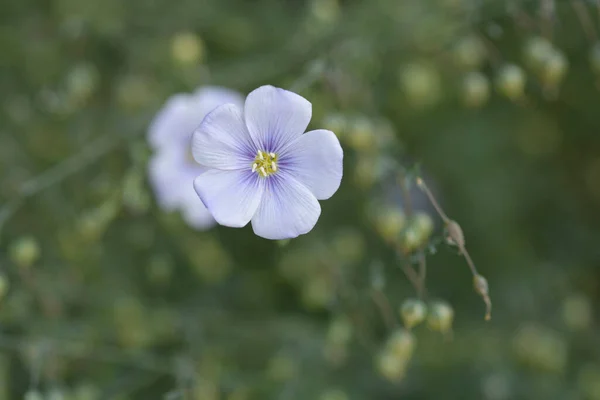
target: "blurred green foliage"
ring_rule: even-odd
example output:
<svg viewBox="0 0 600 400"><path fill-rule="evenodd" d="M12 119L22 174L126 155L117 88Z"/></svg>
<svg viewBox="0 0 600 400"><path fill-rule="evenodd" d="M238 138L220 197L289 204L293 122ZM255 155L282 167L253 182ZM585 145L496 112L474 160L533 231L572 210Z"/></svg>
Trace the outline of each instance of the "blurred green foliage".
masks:
<svg viewBox="0 0 600 400"><path fill-rule="evenodd" d="M345 0L203 0L199 1L27 0L2 3L0 28L0 400L187 399L209 400L276 399L600 399L600 337L598 330L600 228L599 9L593 1L571 0ZM246 229L215 228L204 233L191 230L177 214L166 214L156 206L146 178L149 149L144 136L151 118L168 97L209 83L247 92L265 83L297 91L313 103L313 126L331 129L339 136L345 150L345 173L340 191L323 208L317 227L307 235L285 243L262 240ZM416 183L421 175L449 217L460 223L471 259L489 283L495 311L489 323L461 250L446 241L445 224ZM413 279L427 266L426 287Z"/></svg>

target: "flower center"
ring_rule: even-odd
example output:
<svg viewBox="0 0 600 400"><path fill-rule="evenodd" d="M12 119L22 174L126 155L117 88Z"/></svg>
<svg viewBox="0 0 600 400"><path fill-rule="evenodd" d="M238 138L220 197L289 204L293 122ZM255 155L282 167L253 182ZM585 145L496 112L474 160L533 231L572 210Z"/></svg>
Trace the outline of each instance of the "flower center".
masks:
<svg viewBox="0 0 600 400"><path fill-rule="evenodd" d="M271 153L259 150L252 165L252 172L256 172L260 175L258 176L267 177L277 172L278 169L277 164L277 154L271 152Z"/></svg>

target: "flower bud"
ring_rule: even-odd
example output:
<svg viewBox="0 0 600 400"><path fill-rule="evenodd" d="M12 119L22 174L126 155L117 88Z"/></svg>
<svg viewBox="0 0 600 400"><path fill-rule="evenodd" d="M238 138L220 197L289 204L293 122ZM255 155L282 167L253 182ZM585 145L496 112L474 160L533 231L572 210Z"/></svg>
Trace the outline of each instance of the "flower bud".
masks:
<svg viewBox="0 0 600 400"><path fill-rule="evenodd" d="M489 294L489 286L486 278L478 274L474 276L474 287L476 291L483 299L486 305L486 309L485 320L491 320L491 311L492 305L491 300Z"/></svg>
<svg viewBox="0 0 600 400"><path fill-rule="evenodd" d="M486 54L486 49L484 44L480 38L473 35L461 39L456 45L454 49L454 57L456 65L460 68L469 69L474 69L480 67L485 60Z"/></svg>
<svg viewBox="0 0 600 400"><path fill-rule="evenodd" d="M456 245L459 249L463 249L466 243L465 242L464 235L460 226L456 221L451 220L446 224L447 236L447 241L449 244Z"/></svg>
<svg viewBox="0 0 600 400"><path fill-rule="evenodd" d="M500 68L497 74L496 83L497 90L502 94L514 101L523 97L526 81L526 75L522 68L513 64L507 64Z"/></svg>
<svg viewBox="0 0 600 400"><path fill-rule="evenodd" d="M197 64L201 62L204 54L204 44L200 37L193 33L189 32L184 32L176 35L172 38L171 51L173 59L178 63L184 65Z"/></svg>
<svg viewBox="0 0 600 400"><path fill-rule="evenodd" d="M11 260L21 267L29 267L35 263L39 259L40 253L40 248L36 239L31 236L27 236L18 239L10 245L9 253Z"/></svg>
<svg viewBox="0 0 600 400"><path fill-rule="evenodd" d="M400 313L406 328L410 329L415 326L423 322L426 317L427 313L427 308L424 302L418 299L408 299L403 302L400 311Z"/></svg>
<svg viewBox="0 0 600 400"><path fill-rule="evenodd" d="M430 305L429 309L428 318L428 324L431 329L441 332L445 334L451 331L454 316L454 312L452 307L446 302L442 301L436 301Z"/></svg>
<svg viewBox="0 0 600 400"><path fill-rule="evenodd" d="M468 107L474 108L479 107L486 103L490 95L490 84L488 78L481 72L474 71L466 74L462 83L462 96L464 104Z"/></svg>

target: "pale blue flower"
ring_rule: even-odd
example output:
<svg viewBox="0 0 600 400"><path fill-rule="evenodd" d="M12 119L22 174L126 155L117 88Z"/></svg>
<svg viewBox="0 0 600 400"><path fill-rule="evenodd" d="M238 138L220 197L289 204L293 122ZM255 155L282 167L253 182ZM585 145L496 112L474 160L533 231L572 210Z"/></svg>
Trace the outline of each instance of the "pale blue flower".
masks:
<svg viewBox="0 0 600 400"><path fill-rule="evenodd" d="M259 236L269 239L288 239L309 232L315 225L320 215L321 209L318 201L330 198L339 188L342 176L343 151L337 138L333 132L325 130L316 130L304 133L311 119L312 109L311 103L297 94L270 86L263 86L249 93L243 108L233 104L222 105L207 115L201 125L193 134L192 149L195 161L209 169L194 180L195 190L212 215L219 224L231 227L243 227L251 221L254 232Z"/></svg>
<svg viewBox="0 0 600 400"><path fill-rule="evenodd" d="M195 162L191 155L191 135L208 113L220 105L227 103L243 105L243 97L236 92L227 89L215 87L202 87L191 94L180 94L172 96L158 113L150 126L148 134L148 140L154 150L154 154L149 163L149 179L155 193L159 206L166 211L180 210L184 219L189 226L202 230L210 227L216 223L196 194L193 188L194 178L207 170Z"/></svg>

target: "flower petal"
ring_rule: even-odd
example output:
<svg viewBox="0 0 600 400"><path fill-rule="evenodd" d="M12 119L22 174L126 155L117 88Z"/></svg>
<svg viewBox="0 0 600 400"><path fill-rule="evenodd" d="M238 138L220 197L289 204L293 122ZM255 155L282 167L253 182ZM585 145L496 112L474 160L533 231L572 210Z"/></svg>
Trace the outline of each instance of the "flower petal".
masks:
<svg viewBox="0 0 600 400"><path fill-rule="evenodd" d="M264 179L259 178L257 174L253 173L249 170L227 171L212 169L199 176L194 180L194 188L202 201L219 224L231 227L243 227L252 219L258 207L264 191Z"/></svg>
<svg viewBox="0 0 600 400"><path fill-rule="evenodd" d="M191 227L198 230L205 230L215 225L216 222L209 211L194 192L194 199L186 203L185 204L182 211L182 215L185 222Z"/></svg>
<svg viewBox="0 0 600 400"><path fill-rule="evenodd" d="M281 172L266 179L266 185L261 203L256 214L252 219L252 226L255 234L264 238L276 240L293 238L310 231L315 225L321 213L321 209L317 200L310 191L291 176Z"/></svg>
<svg viewBox="0 0 600 400"><path fill-rule="evenodd" d="M195 91L192 96L196 105L196 112L200 118L197 125L201 123L203 118L209 113L219 106L225 104L233 104L239 107L244 107L244 99L241 94L233 90L222 87L214 86L202 86Z"/></svg>
<svg viewBox="0 0 600 400"><path fill-rule="evenodd" d="M312 113L312 106L310 102L302 97L292 92L270 86L263 86L250 93L246 99L244 113L246 124L250 133L262 150L270 152L277 152L283 149L289 143L304 133L310 121Z"/></svg>
<svg viewBox="0 0 600 400"><path fill-rule="evenodd" d="M192 141L192 154L197 162L207 167L225 170L244 169L250 169L257 150L245 125L241 109L232 104L225 104L218 107L207 115L193 134Z"/></svg>
<svg viewBox="0 0 600 400"><path fill-rule="evenodd" d="M306 133L289 145L285 151L280 157L279 165L280 169L288 171L297 180L308 188L318 200L324 200L329 198L339 189L343 173L343 151L337 137L333 132L326 130L314 130Z"/></svg>
<svg viewBox="0 0 600 400"><path fill-rule="evenodd" d="M191 134L201 121L202 116L198 117L193 110L193 100L191 96L187 94L179 94L173 96L168 99L164 106L157 114L150 125L148 133L148 141L154 149L159 149L172 143L177 143L183 140L188 140Z"/></svg>

